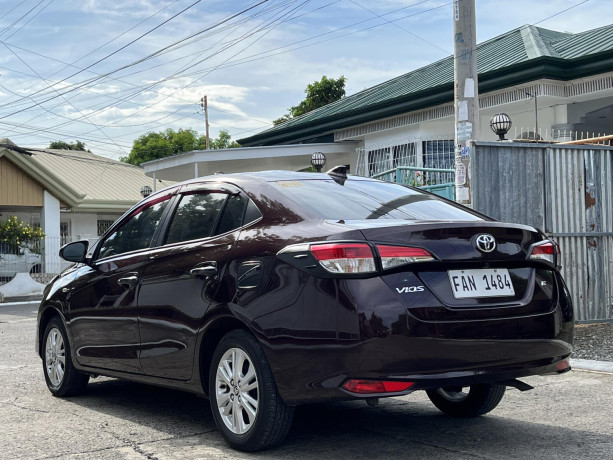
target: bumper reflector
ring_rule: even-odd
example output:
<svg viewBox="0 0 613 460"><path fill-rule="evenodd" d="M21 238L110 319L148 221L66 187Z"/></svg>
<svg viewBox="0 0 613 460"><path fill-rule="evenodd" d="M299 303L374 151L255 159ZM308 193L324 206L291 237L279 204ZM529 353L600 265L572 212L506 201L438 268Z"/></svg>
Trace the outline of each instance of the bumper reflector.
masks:
<svg viewBox="0 0 613 460"><path fill-rule="evenodd" d="M564 359L566 360L561 361L556 364L556 367L559 373L562 373L570 370L571 369L570 364L568 359Z"/></svg>
<svg viewBox="0 0 613 460"><path fill-rule="evenodd" d="M408 390L415 382L386 381L350 379L345 382L341 387L352 393L362 394L389 393L393 393L402 392Z"/></svg>

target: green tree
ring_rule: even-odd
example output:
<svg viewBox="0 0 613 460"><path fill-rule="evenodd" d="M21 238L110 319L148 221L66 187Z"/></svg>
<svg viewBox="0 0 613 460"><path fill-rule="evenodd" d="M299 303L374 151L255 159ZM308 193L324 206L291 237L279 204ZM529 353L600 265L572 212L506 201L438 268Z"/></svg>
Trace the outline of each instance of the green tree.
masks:
<svg viewBox="0 0 613 460"><path fill-rule="evenodd" d="M307 85L305 90L306 98L298 104L288 109L288 114L272 121L275 126L288 121L294 118L331 103L339 100L346 96L345 88L346 78L343 76L337 79L329 78L324 75L320 80Z"/></svg>
<svg viewBox="0 0 613 460"><path fill-rule="evenodd" d="M48 149L52 149L69 150L86 151L86 146L82 141L77 140L76 142L72 143L68 143L64 141L54 141L50 142Z"/></svg>
<svg viewBox="0 0 613 460"><path fill-rule="evenodd" d="M227 130L220 130L219 134L217 138L210 141L210 145L211 149L217 149L236 148L241 146L235 141L231 140L231 137Z"/></svg>
<svg viewBox="0 0 613 460"><path fill-rule="evenodd" d="M193 129L179 129L177 132L169 128L164 131L158 132L150 132L141 136L133 142L133 146L130 154L126 157L122 157L121 161L136 165L149 161L195 150L202 150L206 149L206 136L200 135ZM210 139L210 149L230 148L241 147L236 141L231 141L231 135L225 130L221 130L217 139Z"/></svg>

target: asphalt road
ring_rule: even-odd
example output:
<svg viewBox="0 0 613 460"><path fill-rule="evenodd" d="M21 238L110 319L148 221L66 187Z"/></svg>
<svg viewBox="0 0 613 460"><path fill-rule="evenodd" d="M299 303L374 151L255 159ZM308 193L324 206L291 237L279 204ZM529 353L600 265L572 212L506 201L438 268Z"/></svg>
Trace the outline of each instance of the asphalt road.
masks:
<svg viewBox="0 0 613 460"><path fill-rule="evenodd" d="M380 406L372 409L362 402L317 405L299 408L287 441L275 450L250 455L231 450L224 443L215 427L207 401L193 395L104 378L92 380L84 396L64 399L54 398L46 389L40 360L33 350L36 304L15 306L0 306L0 455L3 460L64 458L69 459L233 459L246 458L313 459L431 458L442 459L554 459L613 459L613 374L575 371L559 376L526 378L535 390L523 393L510 388L500 405L491 414L476 419L458 420L441 415L422 393L418 393L404 397L382 400Z"/></svg>

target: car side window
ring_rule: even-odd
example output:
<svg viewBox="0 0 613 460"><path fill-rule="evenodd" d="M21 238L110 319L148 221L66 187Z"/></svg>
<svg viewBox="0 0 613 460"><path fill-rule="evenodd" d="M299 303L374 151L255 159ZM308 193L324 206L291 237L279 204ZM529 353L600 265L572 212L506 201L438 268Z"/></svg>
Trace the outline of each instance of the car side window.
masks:
<svg viewBox="0 0 613 460"><path fill-rule="evenodd" d="M139 209L132 215L120 226L107 237L102 244L98 253L98 258L102 258L142 249L149 247L155 232L161 220L164 211L169 201L169 196L162 201L156 202L146 205Z"/></svg>
<svg viewBox="0 0 613 460"><path fill-rule="evenodd" d="M183 195L181 198L173 217L166 237L165 244L169 244L179 242L205 238L213 235L221 211L228 195L221 193L196 193L198 194Z"/></svg>
<svg viewBox="0 0 613 460"><path fill-rule="evenodd" d="M217 230L214 234L222 234L238 228L243 225L243 220L247 203L247 201L239 195L233 195L228 197L228 199L222 213Z"/></svg>

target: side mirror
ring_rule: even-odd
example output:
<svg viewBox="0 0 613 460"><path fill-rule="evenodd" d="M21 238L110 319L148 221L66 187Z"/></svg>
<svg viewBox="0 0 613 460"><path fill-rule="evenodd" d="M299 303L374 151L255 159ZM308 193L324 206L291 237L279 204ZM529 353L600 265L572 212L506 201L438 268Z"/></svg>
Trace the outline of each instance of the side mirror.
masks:
<svg viewBox="0 0 613 460"><path fill-rule="evenodd" d="M18 251L19 253L19 255L24 255L25 253L25 251L23 247L20 247Z"/></svg>
<svg viewBox="0 0 613 460"><path fill-rule="evenodd" d="M61 248L59 252L59 256L65 260L71 262L75 262L80 263L84 261L86 256L89 245L89 241L78 241L76 242L68 243Z"/></svg>

